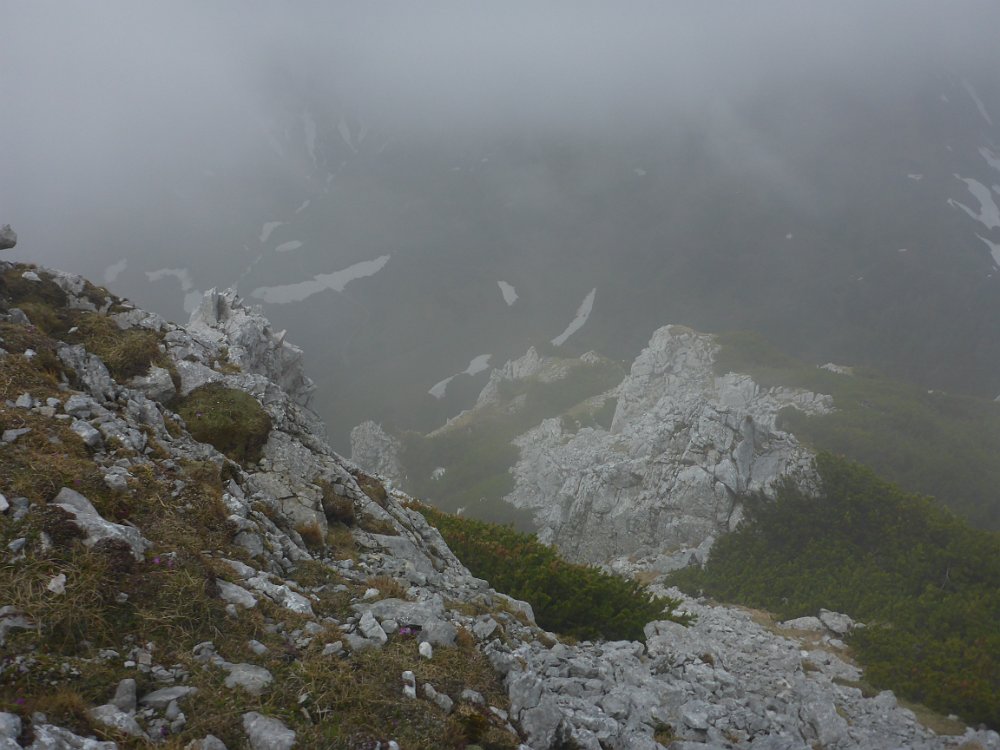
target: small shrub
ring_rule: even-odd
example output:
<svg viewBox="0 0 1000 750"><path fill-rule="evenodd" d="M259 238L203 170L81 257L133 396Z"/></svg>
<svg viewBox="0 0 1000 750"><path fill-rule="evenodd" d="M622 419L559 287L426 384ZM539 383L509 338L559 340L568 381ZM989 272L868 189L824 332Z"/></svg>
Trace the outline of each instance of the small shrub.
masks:
<svg viewBox="0 0 1000 750"><path fill-rule="evenodd" d="M358 523L359 528L370 533L388 536L398 536L399 532L391 521L381 518L377 518L371 515L363 514Z"/></svg>
<svg viewBox="0 0 1000 750"><path fill-rule="evenodd" d="M323 481L320 485L322 492L322 508L329 523L340 523L349 527L354 525L356 520L353 500L348 497L339 495L335 492L334 487Z"/></svg>
<svg viewBox="0 0 1000 750"><path fill-rule="evenodd" d="M654 727L654 740L663 745L668 745L677 739L677 736L672 726L658 721Z"/></svg>
<svg viewBox="0 0 1000 750"><path fill-rule="evenodd" d="M60 548L69 548L75 540L84 538L85 534L78 526L73 515L67 511L55 505L46 505L36 509L38 521L41 531L48 535L53 545Z"/></svg>
<svg viewBox="0 0 1000 750"><path fill-rule="evenodd" d="M249 465L259 461L262 449L266 442L272 426L270 417L256 399L245 392L215 383L211 383L195 389L177 403L176 410L185 421L192 436L199 441L208 443L237 463Z"/></svg>
<svg viewBox="0 0 1000 750"><path fill-rule="evenodd" d="M617 639L644 640L643 626L651 620L668 619L687 624L691 617L675 614L678 600L651 596L641 584L608 574L596 568L567 562L553 549L540 543L533 536L516 531L512 528L447 514L426 506L417 509L439 530L452 550L474 575L486 579L498 590L531 603L539 626L565 635L583 639Z"/></svg>
<svg viewBox="0 0 1000 750"><path fill-rule="evenodd" d="M307 548L313 551L321 550L324 546L325 537L321 529L317 523L313 522L314 523L296 525L295 529L299 534Z"/></svg>
<svg viewBox="0 0 1000 750"><path fill-rule="evenodd" d="M1000 609L1000 535L973 528L930 499L907 494L865 468L830 454L821 454L815 462L822 484L816 496L805 492L790 481L779 486L773 502L757 496L746 498L747 518L737 531L718 539L705 568L687 568L670 575L671 582L688 591L702 590L714 597L776 612L783 618L814 614L822 607L844 612L870 625L851 633L848 640L863 665L867 681L945 713L954 713L969 721L1000 727L1000 631L995 627Z"/></svg>
<svg viewBox="0 0 1000 750"><path fill-rule="evenodd" d="M328 553L333 557L337 559L356 559L357 555L357 548L353 535L348 527L342 524L334 523L329 526L327 531L326 542Z"/></svg>
<svg viewBox="0 0 1000 750"><path fill-rule="evenodd" d="M386 508L388 500L388 494L383 484L373 477L368 475L359 473L356 477L360 489L371 499L382 508Z"/></svg>

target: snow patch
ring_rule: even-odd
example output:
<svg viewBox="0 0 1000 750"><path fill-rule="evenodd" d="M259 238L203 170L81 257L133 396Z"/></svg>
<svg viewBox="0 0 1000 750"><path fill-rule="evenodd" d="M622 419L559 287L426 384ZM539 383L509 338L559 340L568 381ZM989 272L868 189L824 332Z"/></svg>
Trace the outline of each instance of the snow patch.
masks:
<svg viewBox="0 0 1000 750"><path fill-rule="evenodd" d="M919 173L907 173L907 178L914 181L919 181L923 179L923 174Z"/></svg>
<svg viewBox="0 0 1000 750"><path fill-rule="evenodd" d="M963 80L962 82L964 87L975 103L980 113L992 128L993 122L982 101L979 97L976 91L970 82Z"/></svg>
<svg viewBox="0 0 1000 750"><path fill-rule="evenodd" d="M473 376L489 369L489 361L493 355L489 354L483 354L475 357L471 360L467 368L461 372L448 377L440 381L430 388L428 393L437 399L442 399L446 394L447 388L451 381L462 374Z"/></svg>
<svg viewBox="0 0 1000 750"><path fill-rule="evenodd" d="M575 317L566 329L558 336L550 342L557 347L565 343L571 336L583 327L589 318L593 308L597 290L595 287L585 298L579 307Z"/></svg>
<svg viewBox="0 0 1000 750"><path fill-rule="evenodd" d="M391 255L384 255L372 260L359 262L339 271L328 274L319 274L308 280L292 284L256 288L250 295L267 303L284 304L303 301L309 297L326 290L341 292L350 282L375 275L389 262Z"/></svg>
<svg viewBox="0 0 1000 750"><path fill-rule="evenodd" d="M315 122L311 115L305 110L302 115L305 137L307 151L314 164L318 165L315 149L317 132L317 127Z"/></svg>
<svg viewBox="0 0 1000 750"><path fill-rule="evenodd" d="M122 272L126 269L127 263L127 259L124 258L109 266L104 270L103 277L106 283L111 283L115 282Z"/></svg>
<svg viewBox="0 0 1000 750"><path fill-rule="evenodd" d="M468 375L473 376L488 369L489 369L489 361L492 355L490 354L486 354L482 355L479 355L472 360L467 368L463 372Z"/></svg>
<svg viewBox="0 0 1000 750"><path fill-rule="evenodd" d="M300 214L304 210L309 207L311 203L311 199L307 199L295 209L294 214Z"/></svg>
<svg viewBox="0 0 1000 750"><path fill-rule="evenodd" d="M965 182L970 193L977 199L980 204L979 210L975 211L967 206L953 199L947 200L950 205L963 209L967 214L981 223L989 229L1000 227L1000 211L989 188L976 180L969 178L964 178L956 174L955 177Z"/></svg>
<svg viewBox="0 0 1000 750"><path fill-rule="evenodd" d="M988 247L994 262L998 266L1000 266L1000 243L995 243L977 233L977 237L983 241Z"/></svg>
<svg viewBox="0 0 1000 750"><path fill-rule="evenodd" d="M289 252L293 251L302 247L303 243L299 241L289 241L279 245L275 248L275 252L282 253Z"/></svg>
<svg viewBox="0 0 1000 750"><path fill-rule="evenodd" d="M632 171L639 177L643 177L647 175L647 171L641 168L636 168Z"/></svg>
<svg viewBox="0 0 1000 750"><path fill-rule="evenodd" d="M456 376L457 375L453 375L440 381L430 388L428 392L430 395L439 400L445 397L447 387Z"/></svg>
<svg viewBox="0 0 1000 750"><path fill-rule="evenodd" d="M357 152L357 149L352 142L350 129L344 117L341 117L339 121L337 129L343 140L352 151Z"/></svg>
<svg viewBox="0 0 1000 750"><path fill-rule="evenodd" d="M501 291L504 301L508 306L512 306L517 300L519 298L514 286L504 281L498 281L497 283Z"/></svg>
<svg viewBox="0 0 1000 750"><path fill-rule="evenodd" d="M993 168L1000 172L1000 155L989 148L985 147L980 147L979 152L987 163Z"/></svg>
<svg viewBox="0 0 1000 750"><path fill-rule="evenodd" d="M267 222L263 224L259 239L262 244L267 242L272 233L276 228L285 224L285 222L279 221L273 221L271 222Z"/></svg>

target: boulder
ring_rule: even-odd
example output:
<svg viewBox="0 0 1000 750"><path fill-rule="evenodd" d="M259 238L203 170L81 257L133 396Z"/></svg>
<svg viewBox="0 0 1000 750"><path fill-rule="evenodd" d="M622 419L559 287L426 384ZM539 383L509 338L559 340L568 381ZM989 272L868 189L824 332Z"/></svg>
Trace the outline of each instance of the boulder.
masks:
<svg viewBox="0 0 1000 750"><path fill-rule="evenodd" d="M0 250L10 249L16 246L17 242L17 235L8 223L0 227Z"/></svg>
<svg viewBox="0 0 1000 750"><path fill-rule="evenodd" d="M287 728L280 720L265 716L257 712L249 712L242 715L242 722L250 750L291 750L297 740L295 732Z"/></svg>
<svg viewBox="0 0 1000 750"><path fill-rule="evenodd" d="M75 524L84 534L83 544L90 547L105 539L120 540L127 544L136 560L141 561L150 544L136 528L110 522L102 517L86 497L68 487L63 487L51 503L72 515Z"/></svg>

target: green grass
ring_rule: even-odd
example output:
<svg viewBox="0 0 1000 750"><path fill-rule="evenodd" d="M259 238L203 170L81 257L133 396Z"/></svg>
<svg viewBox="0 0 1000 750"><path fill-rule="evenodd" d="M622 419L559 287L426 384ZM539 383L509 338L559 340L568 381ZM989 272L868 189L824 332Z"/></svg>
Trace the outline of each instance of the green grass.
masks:
<svg viewBox="0 0 1000 750"><path fill-rule="evenodd" d="M956 713L969 722L1000 726L1000 534L974 529L935 501L907 493L863 467L826 453L816 459L823 486L818 496L809 496L789 482L779 488L775 501L748 497L747 519L738 531L719 539L705 568L689 568L672 574L672 581L687 591L703 591L719 599L772 610L784 618L816 614L821 607L841 611L869 624L850 638L870 682L945 713Z"/></svg>
<svg viewBox="0 0 1000 750"><path fill-rule="evenodd" d="M716 372L746 372L763 386L794 386L833 396L836 412L812 417L790 407L782 412L778 423L813 449L835 452L872 468L878 474L910 491L933 495L974 524L1000 530L1000 404L984 399L934 392L860 368L851 376L838 375L789 357L757 334L743 332L717 335L721 348L716 359Z"/></svg>
<svg viewBox="0 0 1000 750"><path fill-rule="evenodd" d="M208 443L233 460L246 466L258 462L271 429L271 419L257 400L245 392L215 383L210 383L195 389L189 394L176 402L175 409L184 420L192 436L199 441Z"/></svg>
<svg viewBox="0 0 1000 750"><path fill-rule="evenodd" d="M638 582L605 573L597 568L566 562L555 550L540 543L535 537L518 532L512 528L447 514L422 504L417 508L431 524L439 529L451 549L473 574L489 581L494 588L531 604L539 625L551 631L581 639L644 640L643 628L649 621L668 619L687 624L691 618L676 613L677 600L653 596Z"/></svg>

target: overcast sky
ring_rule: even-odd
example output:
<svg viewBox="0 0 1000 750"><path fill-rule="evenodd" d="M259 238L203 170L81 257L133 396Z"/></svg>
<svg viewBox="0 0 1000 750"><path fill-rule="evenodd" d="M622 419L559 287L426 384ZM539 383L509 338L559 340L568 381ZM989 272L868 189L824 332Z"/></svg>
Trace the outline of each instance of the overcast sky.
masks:
<svg viewBox="0 0 1000 750"><path fill-rule="evenodd" d="M777 1L605 2L305 2L293 3L173 0L161 3L107 0L94 3L0 0L0 164L0 219L26 232L42 218L71 225L99 212L111 221L116 207L139 186L185 174L179 165L237 163L260 139L282 97L351 112L389 134L566 131L601 137L702 117L707 110L724 120L729 108L767 92L789 88L856 87L859 96L876 97L920 80L921 72L996 72L1000 5L994 0Z"/></svg>

